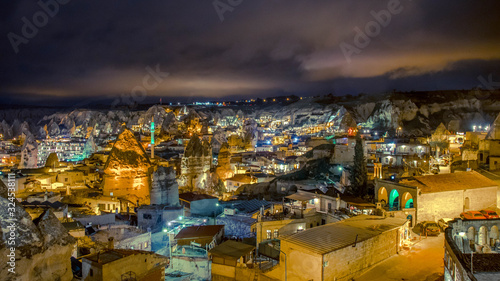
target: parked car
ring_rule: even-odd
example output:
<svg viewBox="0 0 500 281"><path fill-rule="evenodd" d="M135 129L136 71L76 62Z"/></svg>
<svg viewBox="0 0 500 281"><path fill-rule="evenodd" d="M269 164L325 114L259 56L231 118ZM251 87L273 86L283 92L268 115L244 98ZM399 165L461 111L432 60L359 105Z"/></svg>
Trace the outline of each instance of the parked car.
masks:
<svg viewBox="0 0 500 281"><path fill-rule="evenodd" d="M449 221L454 220L450 218L441 218L438 222L437 221L438 225L443 232L449 225Z"/></svg>
<svg viewBox="0 0 500 281"><path fill-rule="evenodd" d="M460 214L460 218L464 219L473 220L477 220L486 219L486 217L481 213L477 211L468 211Z"/></svg>
<svg viewBox="0 0 500 281"><path fill-rule="evenodd" d="M440 169L438 164L433 164L430 169L430 172L434 174L438 174L440 173Z"/></svg>
<svg viewBox="0 0 500 281"><path fill-rule="evenodd" d="M424 221L424 222L417 224L416 229L421 235L439 235L440 233L440 229L436 222L432 221Z"/></svg>
<svg viewBox="0 0 500 281"><path fill-rule="evenodd" d="M499 217L499 216L495 211L491 210L480 210L480 213L483 214L484 217L486 217L486 219L498 219Z"/></svg>

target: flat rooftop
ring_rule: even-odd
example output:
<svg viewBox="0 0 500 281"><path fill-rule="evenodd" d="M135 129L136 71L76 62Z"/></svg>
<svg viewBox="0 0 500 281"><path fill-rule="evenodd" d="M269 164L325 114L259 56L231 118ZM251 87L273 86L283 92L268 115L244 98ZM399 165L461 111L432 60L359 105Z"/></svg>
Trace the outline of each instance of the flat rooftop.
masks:
<svg viewBox="0 0 500 281"><path fill-rule="evenodd" d="M217 246L210 250L209 251L211 254L219 256L228 257L233 259L237 259L249 253L255 249L255 246L250 245L243 243L231 240L229 240Z"/></svg>
<svg viewBox="0 0 500 281"><path fill-rule="evenodd" d="M112 249L114 250L106 250L105 252L99 253L97 253L83 258L94 262L96 262L100 264L104 264L112 262L131 255L140 254L156 254L153 252L138 250Z"/></svg>
<svg viewBox="0 0 500 281"><path fill-rule="evenodd" d="M469 172L457 172L453 173L432 175L420 176L415 177L411 180L404 180L399 182L402 184L418 187L422 193L429 193L449 191L471 189L490 187L498 187L497 183L475 171Z"/></svg>
<svg viewBox="0 0 500 281"><path fill-rule="evenodd" d="M193 238L208 237L212 237L214 236L221 231L224 227L224 225L202 225L198 226L191 226L182 228L179 233L175 236L175 239L188 239Z"/></svg>
<svg viewBox="0 0 500 281"><path fill-rule="evenodd" d="M390 230L403 226L408 220L393 218L385 218L377 216L373 216L361 215L338 222L316 227L285 237L283 241L298 245L311 251L318 254L324 254L370 239Z"/></svg>

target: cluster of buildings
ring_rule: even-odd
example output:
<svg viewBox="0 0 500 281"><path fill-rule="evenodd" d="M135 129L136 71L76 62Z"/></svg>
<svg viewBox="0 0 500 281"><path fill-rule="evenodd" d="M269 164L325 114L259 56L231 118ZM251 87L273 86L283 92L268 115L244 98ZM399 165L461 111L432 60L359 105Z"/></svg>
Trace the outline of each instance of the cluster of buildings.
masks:
<svg viewBox="0 0 500 281"><path fill-rule="evenodd" d="M55 266L56 261L48 259L45 276L57 276L58 280L70 280L73 276L86 280L167 280L171 278L189 278L197 280L352 280L369 267L403 251L412 238L412 227L423 221L436 221L442 218L458 218L463 211L497 208L498 183L479 169L487 168L490 174L500 167L500 116L487 132L450 133L443 124L429 137L378 136L356 126L348 112L343 116L316 116L319 121L309 126L289 127L299 115L285 115L280 120L264 115L255 120L243 117L241 113L221 115L209 122L200 114L184 106L175 109L156 107L151 119L138 121L139 125L121 126L114 138L94 141L95 133L84 139L49 139L38 141L28 138L21 142L2 140L2 173L13 175L18 209L31 229L41 237L51 236L49 229L58 229L59 242L45 245L36 237L30 241L42 249L34 255L20 250L18 259L27 264L54 255L65 262ZM497 220L484 222L455 219L445 233L445 280L491 280L499 270L488 259L495 260L499 241ZM350 176L356 152L356 134L360 135L368 173L367 177L373 188L372 196L357 197L349 194ZM154 119L156 115L169 116L170 122L155 126ZM38 269L31 267L16 278L35 275ZM8 203L4 193L0 201ZM42 276L40 280L53 280Z"/></svg>

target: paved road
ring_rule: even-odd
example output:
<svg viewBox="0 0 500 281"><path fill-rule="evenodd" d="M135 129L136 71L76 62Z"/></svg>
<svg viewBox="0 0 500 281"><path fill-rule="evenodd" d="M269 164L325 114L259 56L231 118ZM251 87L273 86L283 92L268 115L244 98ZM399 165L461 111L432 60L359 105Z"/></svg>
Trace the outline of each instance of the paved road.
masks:
<svg viewBox="0 0 500 281"><path fill-rule="evenodd" d="M423 238L413 246L411 250L403 251L396 255L376 265L367 271L361 276L353 279L356 281L385 281L389 280L408 281L432 281L443 280L443 274L444 267L443 263L444 251L444 234L441 234L437 237L433 237Z"/></svg>

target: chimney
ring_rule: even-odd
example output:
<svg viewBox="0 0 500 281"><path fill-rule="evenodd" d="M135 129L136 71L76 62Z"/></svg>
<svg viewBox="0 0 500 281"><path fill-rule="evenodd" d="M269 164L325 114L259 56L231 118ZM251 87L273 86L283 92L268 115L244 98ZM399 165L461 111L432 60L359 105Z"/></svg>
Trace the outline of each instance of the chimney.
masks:
<svg viewBox="0 0 500 281"><path fill-rule="evenodd" d="M67 196L71 195L71 190L69 185L67 186L66 187L66 194Z"/></svg>
<svg viewBox="0 0 500 281"><path fill-rule="evenodd" d="M47 190L45 190L44 197L44 202L47 201L48 201L48 194Z"/></svg>
<svg viewBox="0 0 500 281"><path fill-rule="evenodd" d="M110 249L110 250L114 249L114 237L109 237L108 240L108 249Z"/></svg>

